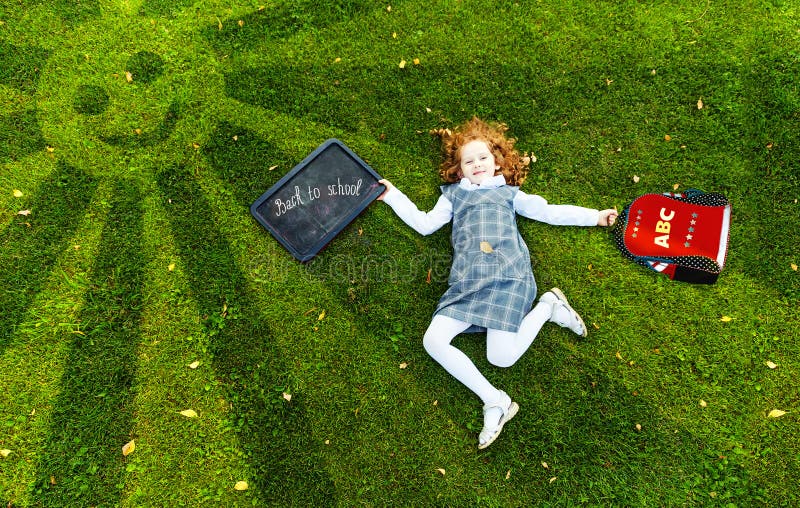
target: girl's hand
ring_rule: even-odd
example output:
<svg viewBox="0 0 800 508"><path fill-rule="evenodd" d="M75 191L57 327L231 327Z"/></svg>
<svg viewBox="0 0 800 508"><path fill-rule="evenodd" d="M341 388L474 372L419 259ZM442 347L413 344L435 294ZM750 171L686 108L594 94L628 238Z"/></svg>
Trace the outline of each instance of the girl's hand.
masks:
<svg viewBox="0 0 800 508"><path fill-rule="evenodd" d="M395 186L389 181L385 179L382 179L377 182L387 187L386 188L386 190L376 199L381 200L383 200L387 193L391 190L395 188Z"/></svg>
<svg viewBox="0 0 800 508"><path fill-rule="evenodd" d="M611 226L615 223L618 213L616 209L608 209L600 211L599 217L597 225L600 226Z"/></svg>

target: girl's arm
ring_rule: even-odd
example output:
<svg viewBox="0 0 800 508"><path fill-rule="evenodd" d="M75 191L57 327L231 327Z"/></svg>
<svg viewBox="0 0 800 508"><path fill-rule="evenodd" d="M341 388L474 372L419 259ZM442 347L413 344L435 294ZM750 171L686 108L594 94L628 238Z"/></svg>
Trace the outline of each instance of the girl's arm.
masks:
<svg viewBox="0 0 800 508"><path fill-rule="evenodd" d="M415 204L403 193L387 180L383 179L378 182L383 184L387 189L378 199L387 203L404 222L422 235L428 235L436 231L449 222L452 218L452 204L447 198L441 196L432 210L426 213L419 210Z"/></svg>
<svg viewBox="0 0 800 508"><path fill-rule="evenodd" d="M518 191L514 199L514 205L517 213L528 218L553 225L593 226L602 225L610 225L608 220L610 216L608 209L603 211L571 205L550 205L543 197L536 195L531 195Z"/></svg>

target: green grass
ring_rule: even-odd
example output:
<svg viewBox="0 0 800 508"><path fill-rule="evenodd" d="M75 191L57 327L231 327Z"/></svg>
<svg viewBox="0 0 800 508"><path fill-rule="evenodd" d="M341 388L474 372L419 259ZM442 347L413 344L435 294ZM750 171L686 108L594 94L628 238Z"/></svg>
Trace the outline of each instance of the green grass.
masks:
<svg viewBox="0 0 800 508"><path fill-rule="evenodd" d="M0 497L2 506L662 506L800 504L796 483L800 475L798 338L800 182L800 8L788 1L666 3L563 1L238 2L0 0L0 411ZM591 328L585 341L555 326L545 328L524 358L510 370L491 367L485 359L483 339L465 335L455 340L490 378L519 401L522 410L488 451L476 451L481 403L426 356L420 341L438 297L445 291L450 253L448 227L424 239L408 228L384 204L374 203L309 263L299 264L249 216L247 207L325 139L336 136L427 210L437 201L439 147L427 130L453 126L475 114L509 124L520 148L538 157L523 189L557 203L621 208L639 194L693 188L725 193L734 205L728 262L717 284L703 287L674 282L627 262L615 249L608 230L552 227L520 219L540 289L561 286ZM136 451L124 457L121 447L133 439ZM772 408L787 414L769 419Z"/></svg>

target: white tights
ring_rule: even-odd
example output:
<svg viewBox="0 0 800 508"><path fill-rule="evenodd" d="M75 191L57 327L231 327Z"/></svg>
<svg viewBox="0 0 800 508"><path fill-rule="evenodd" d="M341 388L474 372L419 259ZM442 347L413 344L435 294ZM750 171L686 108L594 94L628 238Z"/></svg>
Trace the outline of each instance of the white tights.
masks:
<svg viewBox="0 0 800 508"><path fill-rule="evenodd" d="M444 369L477 395L486 405L497 400L499 392L481 373L470 359L462 351L451 345L452 340L460 333L469 328L470 324L446 316L435 315L423 337L424 347L431 357L439 363ZM552 310L551 304L540 302L524 318L517 333L491 329L487 330L487 360L494 365L501 367L510 367L527 351L543 325L551 318Z"/></svg>

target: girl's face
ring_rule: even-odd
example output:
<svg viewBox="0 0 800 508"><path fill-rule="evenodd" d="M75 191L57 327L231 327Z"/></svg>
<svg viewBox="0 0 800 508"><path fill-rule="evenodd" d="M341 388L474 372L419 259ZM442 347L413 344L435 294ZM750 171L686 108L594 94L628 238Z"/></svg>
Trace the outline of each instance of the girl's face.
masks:
<svg viewBox="0 0 800 508"><path fill-rule="evenodd" d="M473 140L461 147L460 156L461 154L460 166L462 178L466 178L473 184L479 185L486 179L494 176L496 170L500 168L495 162L495 159L486 142L479 140Z"/></svg>

